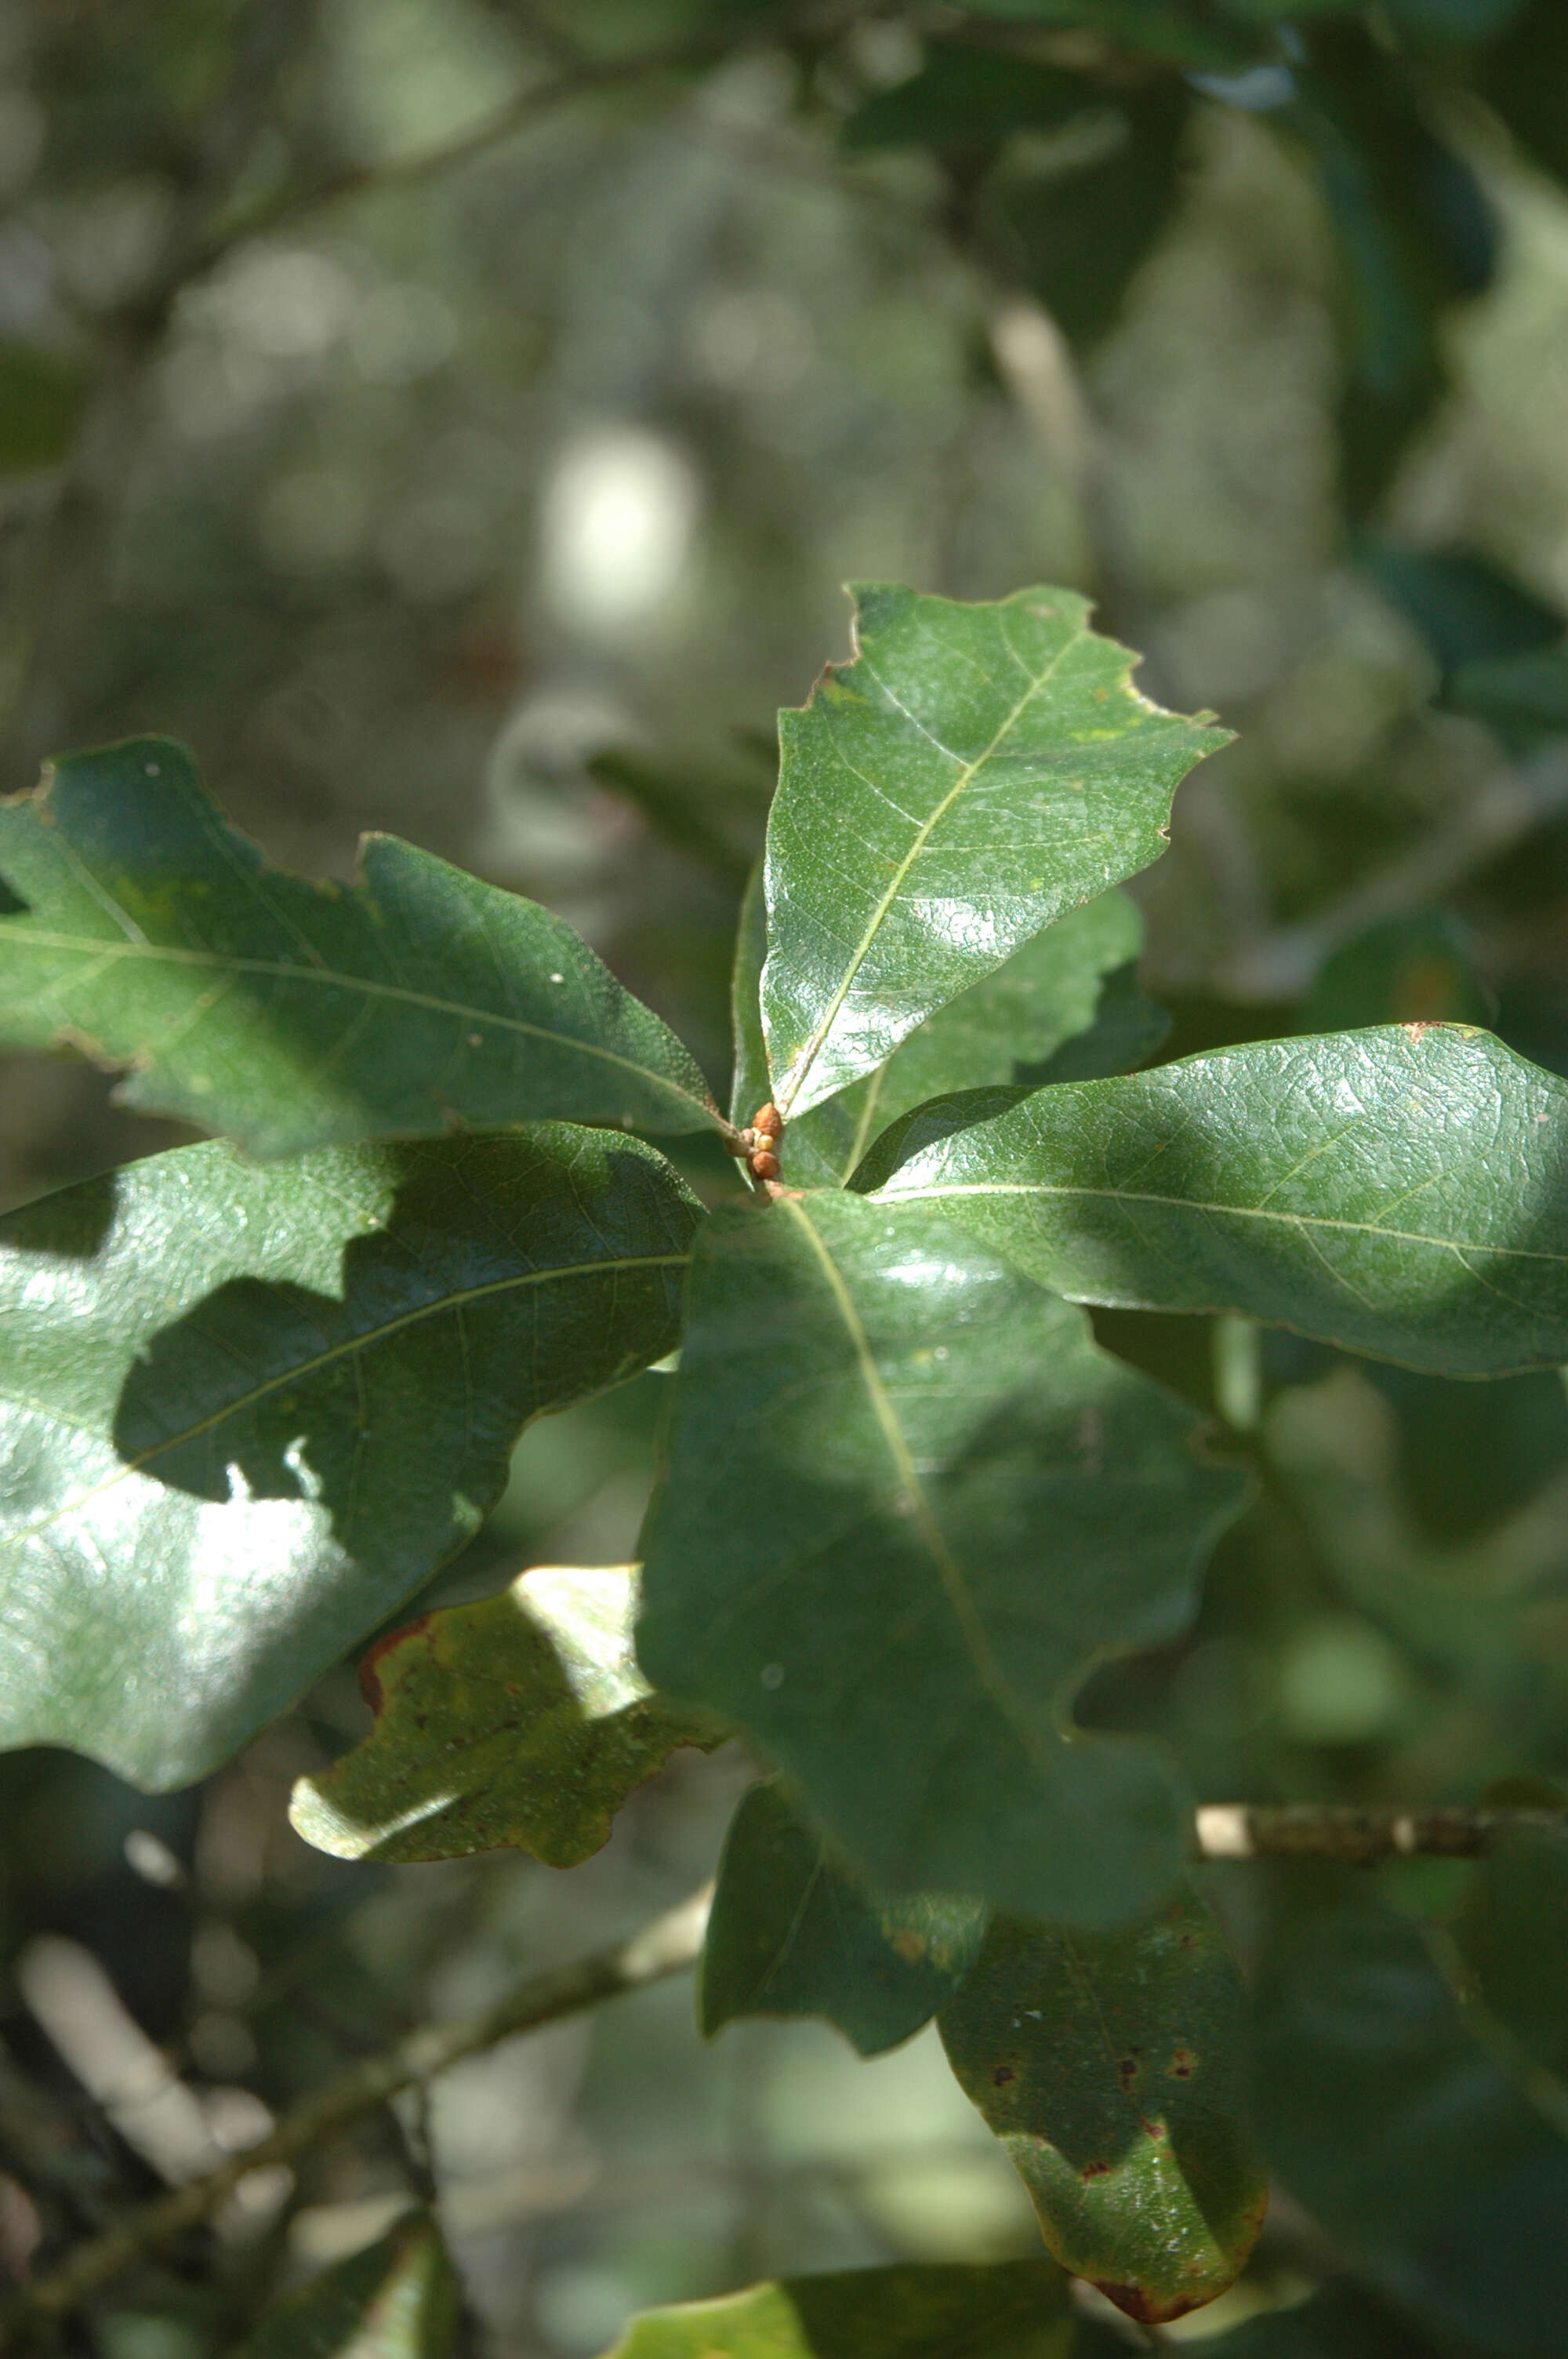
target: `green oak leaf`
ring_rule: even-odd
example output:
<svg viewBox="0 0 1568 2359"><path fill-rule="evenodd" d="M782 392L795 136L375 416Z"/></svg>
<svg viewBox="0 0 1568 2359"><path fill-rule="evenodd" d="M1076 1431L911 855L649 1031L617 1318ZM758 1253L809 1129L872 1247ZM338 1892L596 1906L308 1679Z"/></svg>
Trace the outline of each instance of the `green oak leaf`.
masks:
<svg viewBox="0 0 1568 2359"><path fill-rule="evenodd" d="M963 151L995 148L1015 133L1057 127L1092 106L1099 93L1083 77L1012 54L955 39L929 41L921 70L891 88L874 91L845 119L840 141L851 152L915 146Z"/></svg>
<svg viewBox="0 0 1568 2359"><path fill-rule="evenodd" d="M667 1353L678 1334L680 1286L700 1208L661 1156L622 1136L546 1125L483 1138L322 1151L287 1164L253 1165L219 1142L177 1150L41 1200L0 1222L0 1745L58 1743L89 1754L147 1789L189 1783L243 1745L470 1537L505 1484L511 1445L528 1420L613 1385Z"/></svg>
<svg viewBox="0 0 1568 2359"><path fill-rule="evenodd" d="M753 2016L823 2017L836 2026L863 2056L880 2053L914 2036L957 1986L978 1951L987 1916L981 1905L951 1896L877 1892L793 1804L778 1780L755 1785L741 1799L726 1836L700 1973L698 2021L708 2038L730 2021Z"/></svg>
<svg viewBox="0 0 1568 2359"><path fill-rule="evenodd" d="M1429 2341L1363 2288L1337 2282L1323 2288L1301 2303L1260 2314L1216 2336L1184 2339L1183 2350L1212 2354L1212 2359L1443 2359Z"/></svg>
<svg viewBox="0 0 1568 2359"><path fill-rule="evenodd" d="M646 1535L639 1659L660 1691L708 1707L747 1732L791 1777L811 1811L878 1884L903 1891L957 1891L1075 1920L1114 1921L1153 1907L1179 1882L1185 1832L1176 1782L1153 1751L1072 1733L1069 1701L1094 1659L1171 1639L1190 1615L1197 1566L1246 1492L1241 1475L1201 1462L1195 1414L1093 1344L1084 1317L1011 1272L957 1229L934 1230L924 1212L829 1192L719 1209L696 1245L667 1468Z"/></svg>
<svg viewBox="0 0 1568 2359"><path fill-rule="evenodd" d="M896 1119L938 1095L975 1085L1037 1083L1059 1051L1080 1043L1089 1057L1131 1049L1134 1060L1162 1035L1163 1019L1125 978L1141 946L1142 921L1134 903L1115 890L1063 917L910 1034L878 1070L788 1125L782 1157L784 1181L798 1187L843 1186L880 1133ZM1116 992L1106 1006L1109 977L1117 977Z"/></svg>
<svg viewBox="0 0 1568 2359"><path fill-rule="evenodd" d="M1005 1105L983 1093L919 1111L884 1136L856 1181L881 1201L957 1221L1022 1269L1074 1300L1183 1312L1230 1311L1448 1376L1496 1375L1568 1359L1568 1084L1468 1027L1414 1024L1227 1049L1131 1077L1046 1088Z"/></svg>
<svg viewBox="0 0 1568 2359"><path fill-rule="evenodd" d="M449 2359L456 2348L460 2318L460 2288L438 2227L427 2212L407 2213L382 2240L319 2275L287 2299L231 2354L231 2359Z"/></svg>
<svg viewBox="0 0 1568 2359"><path fill-rule="evenodd" d="M1174 787L1202 756L1227 742L1227 733L1159 710L1130 686L1131 655L1087 628L1087 601L1069 591L1034 587L994 604L968 605L882 584L856 589L856 658L826 673L806 708L780 714L781 775L769 822L764 865L769 948L761 993L773 1098L785 1116L800 1115L879 1066L907 1034L1059 917L1159 857Z"/></svg>
<svg viewBox="0 0 1568 2359"><path fill-rule="evenodd" d="M1568 2010L1563 1989L1563 1961L1568 1955L1568 1822L1557 1827L1519 1828L1495 1838L1476 1867L1453 1933L1463 1971L1463 1995L1468 1996L1515 2049L1515 2071L1559 2117L1568 2132ZM1562 1795L1553 1795L1548 1807L1562 1807Z"/></svg>
<svg viewBox="0 0 1568 2359"><path fill-rule="evenodd" d="M745 1128L772 1093L760 1004L760 982L766 953L766 908L762 866L760 861L752 869L741 906L731 976L733 1064L730 1101L730 1121L737 1129Z"/></svg>
<svg viewBox="0 0 1568 2359"><path fill-rule="evenodd" d="M782 2279L714 2300L680 2305L636 2317L606 2359L1071 2359L1079 2347L1065 2276L1046 2260L1021 2260L986 2266L907 2265Z"/></svg>
<svg viewBox="0 0 1568 2359"><path fill-rule="evenodd" d="M1256 51L1241 38L1243 28L1215 21L1212 10L1200 14L1182 5L1182 0L968 0L968 12L977 16L1095 33L1118 49L1184 68L1229 69L1247 65ZM1355 0L1336 0L1336 5L1352 5Z"/></svg>
<svg viewBox="0 0 1568 2359"><path fill-rule="evenodd" d="M362 1668L362 1682L377 1717L373 1731L329 1771L297 1783L289 1818L305 1841L339 1857L414 1863L514 1846L557 1868L578 1864L603 1846L620 1804L682 1744L711 1750L725 1732L665 1705L637 1671L632 1647L637 1569L542 1567L524 1572L497 1597L436 1611L383 1640Z"/></svg>
<svg viewBox="0 0 1568 2359"><path fill-rule="evenodd" d="M279 1156L373 1136L439 1136L454 1129L557 1117L667 1132L718 1126L719 1118L698 1069L673 1034L623 988L564 919L388 835L367 836L352 885L300 878L270 866L255 845L226 823L178 745L146 738L53 763L34 792L0 805L0 1038L9 1047L75 1046L125 1073L122 1102L232 1136L255 1154Z"/></svg>
<svg viewBox="0 0 1568 2359"><path fill-rule="evenodd" d="M1248 2126L1243 2090L1244 2000L1239 1975L1211 1912L1188 1890L1152 1921L1095 1935L1015 1918L994 1920L976 1965L937 2019L956 2077L1006 2148L1032 2196L1048 2248L1067 2271L1095 2283L1128 2315L1148 2323L1171 2321L1213 2299L1236 2279L1257 2237L1267 2204L1267 2176Z"/></svg>
<svg viewBox="0 0 1568 2359"><path fill-rule="evenodd" d="M1460 2001L1415 1921L1365 1904L1316 1918L1283 1940L1266 1962L1256 2005L1253 2105L1262 2140L1282 2183L1389 2297L1442 2333L1466 2338L1464 2347L1520 2359L1559 2359L1568 2300L1568 2245L1562 2230L1568 2193L1568 2107L1548 2105Z"/></svg>

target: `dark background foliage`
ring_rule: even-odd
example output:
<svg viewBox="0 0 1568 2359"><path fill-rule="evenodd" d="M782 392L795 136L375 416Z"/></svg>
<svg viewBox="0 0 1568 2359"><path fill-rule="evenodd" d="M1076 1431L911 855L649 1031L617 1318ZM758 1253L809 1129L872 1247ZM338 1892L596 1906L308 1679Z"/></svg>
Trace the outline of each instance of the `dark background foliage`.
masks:
<svg viewBox="0 0 1568 2359"><path fill-rule="evenodd" d="M1165 703L1215 706L1240 737L1181 790L1170 853L1135 888L1147 919L1142 986L1173 1013L1166 1054L1282 1032L1455 1016L1568 1073L1568 16L1556 0L1396 0L1286 10L1269 0L994 0L989 10L681 0L0 0L0 785L26 788L46 753L152 728L186 739L233 817L292 867L346 875L362 828L389 828L562 911L693 1046L722 1095L732 924L772 785L772 718L843 645L847 575L983 598L1042 579L1087 589ZM719 2290L773 2269L1031 2252L1028 2207L926 2036L868 2067L824 2028L743 2024L700 2049L681 1984L481 2061L317 2160L286 2202L129 2278L75 2335L100 2359L204 2359L231 2346L269 2289L360 2246L434 2181L463 2271L472 2351L587 2359L636 2305ZM610 1848L568 1879L505 1855L411 1870L341 1866L287 1829L287 1791L366 1724L349 1669L200 1791L151 1802L63 1754L0 1760L0 2267L20 2269L39 2234L83 2233L165 2168L69 2067L36 2002L59 1936L87 1951L206 2109L188 2135L241 2137L345 2058L633 1922L706 1871L746 1765L687 1753L625 1810ZM1554 1374L1458 1386L1224 1323L1105 1316L1103 1340L1267 1440L1271 1485L1221 1551L1192 1636L1098 1680L1086 1716L1164 1734L1206 1796L1421 1802L1566 1767L1568 1405ZM503 1504L437 1593L480 1596L524 1562L625 1560L645 1500L662 1379L656 1374L530 1430ZM0 1199L11 1205L183 1135L114 1110L107 1082L69 1060L10 1059L0 1096ZM1281 2203L1229 2319L1301 2290L1337 2228L1332 2188L1313 2220ZM1244 1954L1316 1889L1299 1871L1232 1895ZM1421 1580L1489 1603L1487 1628L1411 1611ZM1405 1897L1451 1906L1461 1871L1420 1868ZM113 2027L111 1997L85 1979L78 2013ZM676 1145L699 1189L719 1167Z"/></svg>

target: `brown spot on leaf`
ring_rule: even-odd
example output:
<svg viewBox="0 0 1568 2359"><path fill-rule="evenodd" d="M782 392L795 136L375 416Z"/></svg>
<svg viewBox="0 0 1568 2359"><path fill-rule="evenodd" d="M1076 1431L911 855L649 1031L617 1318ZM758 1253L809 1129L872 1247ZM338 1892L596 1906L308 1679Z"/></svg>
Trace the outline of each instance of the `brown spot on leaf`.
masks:
<svg viewBox="0 0 1568 2359"><path fill-rule="evenodd" d="M1111 2166L1106 2161L1095 2161L1083 2168L1080 2176L1085 2180L1089 2180L1102 2175L1108 2175Z"/></svg>
<svg viewBox="0 0 1568 2359"><path fill-rule="evenodd" d="M891 1937L891 1945L899 1956L912 1963L923 1963L927 1954L927 1944L922 1936L912 1928L903 1927L896 1930Z"/></svg>
<svg viewBox="0 0 1568 2359"><path fill-rule="evenodd" d="M427 1614L380 1639L360 1663L358 1676L362 1695L373 1712L379 1713L384 1707L384 1694L376 1666L384 1656L412 1639L427 1634L432 1618Z"/></svg>
<svg viewBox="0 0 1568 2359"><path fill-rule="evenodd" d="M1173 2051L1169 2068L1171 2076L1179 2079L1187 2079L1192 2077L1195 2069L1195 2060L1191 2050L1184 2047L1179 2047Z"/></svg>
<svg viewBox="0 0 1568 2359"><path fill-rule="evenodd" d="M993 2086L1000 2087L1015 2080L1016 2075L1012 2068L1005 2065L999 2065L992 2072Z"/></svg>
<svg viewBox="0 0 1568 2359"><path fill-rule="evenodd" d="M1098 2289L1126 2315L1141 2323L1152 2326L1169 2322L1201 2306L1212 2298L1212 2290L1196 2293L1189 2297L1181 2295L1160 2296L1140 2286L1097 2280Z"/></svg>

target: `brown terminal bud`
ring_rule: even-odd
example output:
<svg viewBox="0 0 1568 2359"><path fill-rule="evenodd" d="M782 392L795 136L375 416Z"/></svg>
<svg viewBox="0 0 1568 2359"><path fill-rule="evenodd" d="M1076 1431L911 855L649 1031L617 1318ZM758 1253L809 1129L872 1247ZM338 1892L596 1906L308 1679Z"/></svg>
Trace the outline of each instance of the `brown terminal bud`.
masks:
<svg viewBox="0 0 1568 2359"><path fill-rule="evenodd" d="M784 1127L783 1118L775 1105L770 1101L758 1110L753 1119L753 1126L758 1134L774 1139L781 1136Z"/></svg>
<svg viewBox="0 0 1568 2359"><path fill-rule="evenodd" d="M776 1155L764 1149L760 1149L752 1154L749 1159L749 1168L753 1177L762 1180L776 1180L780 1175L781 1166Z"/></svg>

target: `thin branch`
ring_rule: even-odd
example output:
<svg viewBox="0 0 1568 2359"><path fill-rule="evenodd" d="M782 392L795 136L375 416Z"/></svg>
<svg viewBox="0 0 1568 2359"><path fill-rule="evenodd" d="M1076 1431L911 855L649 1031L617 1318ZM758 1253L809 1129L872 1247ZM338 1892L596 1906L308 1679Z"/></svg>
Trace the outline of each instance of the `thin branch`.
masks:
<svg viewBox="0 0 1568 2359"><path fill-rule="evenodd" d="M228 2159L220 2169L147 2204L0 2307L0 2350L17 2349L28 2326L67 2315L129 2267L177 2234L212 2217L251 2171L291 2163L404 2090L424 2084L466 2057L687 1969L701 1951L712 1890L707 1886L627 1940L559 1968L533 1975L487 2007L447 2023L420 2025L383 2054L351 2066L298 2104L266 2138Z"/></svg>
<svg viewBox="0 0 1568 2359"><path fill-rule="evenodd" d="M528 1979L489 2007L447 2023L417 2027L384 2053L354 2064L300 2104L261 2142L228 2158L220 2169L144 2206L0 2307L0 2350L16 2349L28 2327L65 2316L137 2261L178 2234L211 2218L252 2171L293 2162L407 2088L419 2087L470 2055L687 1969L701 1953L712 1890L706 1886L625 1942ZM1568 1832L1568 1811L1522 1808L1439 1808L1403 1811L1311 1803L1288 1805L1210 1804L1196 1811L1194 1853L1205 1861L1273 1858L1363 1864L1398 1856L1474 1857L1500 1834L1528 1829Z"/></svg>
<svg viewBox="0 0 1568 2359"><path fill-rule="evenodd" d="M541 118L576 101L656 77L715 64L741 50L778 40L842 31L867 13L863 5L806 12L797 7L730 20L699 35L611 59L582 59L514 93L451 140L409 155L343 167L304 188L288 190L223 231L195 267L206 269L234 244L272 230L283 221L362 193L415 186L461 168Z"/></svg>
<svg viewBox="0 0 1568 2359"><path fill-rule="evenodd" d="M1530 1808L1444 1807L1407 1810L1307 1803L1274 1805L1222 1804L1202 1807L1195 1816L1195 1854L1206 1861L1269 1858L1363 1864L1411 1856L1463 1858L1479 1856L1498 1837L1524 1830L1568 1833L1568 1811Z"/></svg>

